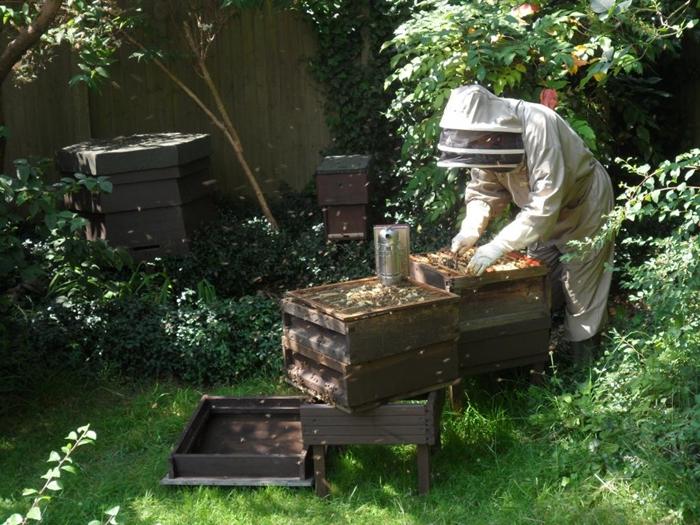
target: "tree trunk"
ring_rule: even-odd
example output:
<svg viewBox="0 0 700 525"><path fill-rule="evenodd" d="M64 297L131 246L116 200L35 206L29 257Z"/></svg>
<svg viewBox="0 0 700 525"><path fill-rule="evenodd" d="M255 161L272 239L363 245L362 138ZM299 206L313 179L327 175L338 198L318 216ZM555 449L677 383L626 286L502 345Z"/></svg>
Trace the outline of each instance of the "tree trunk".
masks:
<svg viewBox="0 0 700 525"><path fill-rule="evenodd" d="M17 36L9 42L0 55L0 90L13 68L22 58L29 49L39 42L40 38L51 26L58 14L65 0L45 0L40 9L36 18L28 27L20 29ZM4 114L2 106L2 96L0 92L0 125L2 132L0 139L0 171L4 171L5 150L7 141Z"/></svg>

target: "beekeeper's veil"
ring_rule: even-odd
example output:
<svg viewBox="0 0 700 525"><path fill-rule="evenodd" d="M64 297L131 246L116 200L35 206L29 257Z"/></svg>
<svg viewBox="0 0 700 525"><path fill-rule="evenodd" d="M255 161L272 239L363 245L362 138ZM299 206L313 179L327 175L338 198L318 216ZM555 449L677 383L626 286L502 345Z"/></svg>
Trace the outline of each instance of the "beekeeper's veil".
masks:
<svg viewBox="0 0 700 525"><path fill-rule="evenodd" d="M524 151L522 137L522 126L507 100L497 97L481 86L471 85L453 89L439 125L442 129L438 147L441 153L438 166L448 168L475 168L509 170L517 167L524 161Z"/></svg>

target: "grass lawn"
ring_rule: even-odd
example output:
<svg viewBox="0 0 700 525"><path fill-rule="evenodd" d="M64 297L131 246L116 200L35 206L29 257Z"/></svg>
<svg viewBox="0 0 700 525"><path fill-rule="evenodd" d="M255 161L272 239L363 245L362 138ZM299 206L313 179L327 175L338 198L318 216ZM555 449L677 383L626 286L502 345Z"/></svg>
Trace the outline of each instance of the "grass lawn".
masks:
<svg viewBox="0 0 700 525"><path fill-rule="evenodd" d="M95 447L82 447L74 457L81 470L78 475L64 474L64 491L48 506L45 524L85 524L113 505L120 505L119 524L192 524L365 523L369 524L444 523L510 524L519 523L675 523L673 511L661 499L662 487L623 479L577 476L565 471L558 460L561 451L525 419L536 408L528 399L528 386L521 384L499 389L469 385L470 408L462 415L446 413L443 419L443 447L433 460L433 489L427 497L416 497L416 469L412 447L351 447L332 458L328 469L333 491L327 500L316 499L311 489L160 487L159 480L166 473L168 454L203 392L171 383L119 384L63 377L45 381L25 399L0 413L0 522L14 512L27 510L28 501L20 495L24 487L39 487L50 450L59 450L68 432L88 422L98 435ZM292 390L276 382L249 381L235 386L210 389L207 393L232 395L288 393Z"/></svg>

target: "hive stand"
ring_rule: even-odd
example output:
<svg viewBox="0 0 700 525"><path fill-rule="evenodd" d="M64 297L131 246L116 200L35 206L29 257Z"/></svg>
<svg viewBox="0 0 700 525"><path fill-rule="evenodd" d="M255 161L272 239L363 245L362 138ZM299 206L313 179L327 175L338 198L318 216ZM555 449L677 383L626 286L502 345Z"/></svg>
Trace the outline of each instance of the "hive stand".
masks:
<svg viewBox="0 0 700 525"><path fill-rule="evenodd" d="M326 475L326 457L327 447L335 445L380 444L384 445L415 444L417 448L418 491L420 495L428 494L430 487L430 457L431 447L439 447L440 439L439 433L441 412L444 401L444 390L431 391L424 403L389 403L370 411L357 414L348 414L327 404L302 404L300 411L304 446L311 447L313 460L315 492L320 497L328 496L330 487Z"/></svg>

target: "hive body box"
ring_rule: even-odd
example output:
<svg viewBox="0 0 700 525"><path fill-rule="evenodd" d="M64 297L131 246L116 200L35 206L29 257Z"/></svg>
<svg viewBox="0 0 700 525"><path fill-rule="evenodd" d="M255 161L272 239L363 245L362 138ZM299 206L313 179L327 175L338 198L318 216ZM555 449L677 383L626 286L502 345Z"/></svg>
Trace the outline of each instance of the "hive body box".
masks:
<svg viewBox="0 0 700 525"><path fill-rule="evenodd" d="M374 308L370 307L350 313L340 311L313 299L318 293L333 289L344 290L378 282L375 277L349 282L288 292L282 302L284 326L283 349L287 376L294 385L320 399L349 412L365 410L390 400L432 390L451 383L459 377L456 342L458 335L458 296L416 283L406 284L421 290L425 295L424 300L393 307Z"/></svg>
<svg viewBox="0 0 700 525"><path fill-rule="evenodd" d="M137 258L160 255L181 253L187 251L192 232L201 224L212 218L214 211L212 197L215 181L210 173L210 141L208 135L198 134L165 133L161 134L137 135L109 140L91 140L62 149L57 153L57 164L62 174L70 176L77 172L93 176L105 176L113 183L112 193L95 195L85 192L65 198L67 207L80 213L90 221L86 236L91 239L106 239L111 245L127 247Z"/></svg>
<svg viewBox="0 0 700 525"><path fill-rule="evenodd" d="M412 255L410 259L410 275L415 280L450 292L460 296L459 313L459 367L461 376L471 375L531 364L540 365L546 361L548 354L549 331L551 323L550 310L550 293L547 281L547 268L543 265L498 272L488 272L479 277L466 276L445 267L429 265L421 255Z"/></svg>
<svg viewBox="0 0 700 525"><path fill-rule="evenodd" d="M326 156L316 170L316 179L318 202L322 208L324 216L324 224L328 240L361 240L366 238L368 223L367 219L369 196L369 173L371 157L360 155Z"/></svg>
<svg viewBox="0 0 700 525"><path fill-rule="evenodd" d="M311 486L311 458L302 440L300 415L301 397L237 398L203 396L197 408L170 457L170 472L160 483L167 485L238 485L251 486L266 485Z"/></svg>
<svg viewBox="0 0 700 525"><path fill-rule="evenodd" d="M363 444L384 445L417 444L418 478L419 493L424 494L428 492L430 485L430 446L439 445L439 425L444 397L444 390L430 392L426 400L419 402L385 404L372 410L358 414L347 414L331 406L323 404L302 404L300 412L304 445L311 447L314 464L314 476L316 492L319 496L325 496L329 489L325 473L325 447L332 445L354 445Z"/></svg>

